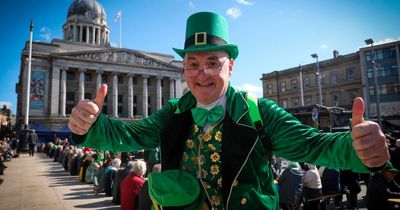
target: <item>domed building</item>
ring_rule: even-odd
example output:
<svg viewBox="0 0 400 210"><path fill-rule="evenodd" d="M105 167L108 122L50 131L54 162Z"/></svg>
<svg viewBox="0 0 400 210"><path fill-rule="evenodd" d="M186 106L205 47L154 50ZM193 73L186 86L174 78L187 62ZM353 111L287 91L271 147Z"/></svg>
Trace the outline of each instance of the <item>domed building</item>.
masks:
<svg viewBox="0 0 400 210"><path fill-rule="evenodd" d="M66 23L63 26L64 40L91 44L101 46L109 46L109 34L110 30L107 24L106 18L106 14L101 4L100 4L95 0L83 0L79 1L74 1L70 6L68 11Z"/></svg>
<svg viewBox="0 0 400 210"><path fill-rule="evenodd" d="M184 84L182 72L182 62L175 59L173 55L122 48L111 47L109 43L110 29L107 24L106 13L102 5L97 0L74 0L68 9L66 21L63 25L63 39L53 39L51 43L33 42L32 47L32 58L29 97L29 127L35 126L48 128L48 132L59 132L68 131L67 127L68 117L73 107L82 99L94 99L99 86L103 83L108 84L109 89L102 112L117 119L130 121L146 117L160 109L171 98L180 97L184 89ZM28 72L29 41L27 41L21 55L21 64L19 80L16 86L17 98L17 115L16 124L17 128L23 129L25 125L25 116L27 112Z"/></svg>

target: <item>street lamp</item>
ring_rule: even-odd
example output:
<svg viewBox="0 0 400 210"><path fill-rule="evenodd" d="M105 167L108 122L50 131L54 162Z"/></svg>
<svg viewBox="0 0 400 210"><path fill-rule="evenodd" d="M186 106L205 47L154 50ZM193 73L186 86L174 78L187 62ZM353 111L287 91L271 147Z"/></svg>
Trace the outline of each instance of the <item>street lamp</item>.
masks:
<svg viewBox="0 0 400 210"><path fill-rule="evenodd" d="M323 105L322 98L321 80L321 76L320 72L319 65L318 55L314 53L315 54L311 54L311 57L316 59L317 70L316 74L317 78L317 82L319 94L319 104L322 105Z"/></svg>
<svg viewBox="0 0 400 210"><path fill-rule="evenodd" d="M371 45L371 53L370 58L371 56L371 61L373 69L372 74L373 72L374 86L374 93L376 97L376 109L378 121L379 126L382 128L381 114L380 105L380 100L378 88L377 77L376 72L377 74L377 65L374 58L374 51L373 47L374 41L370 38L368 39L366 39L365 42L367 45ZM369 91L367 91L368 93L369 95ZM368 87L367 87L368 89L370 88Z"/></svg>

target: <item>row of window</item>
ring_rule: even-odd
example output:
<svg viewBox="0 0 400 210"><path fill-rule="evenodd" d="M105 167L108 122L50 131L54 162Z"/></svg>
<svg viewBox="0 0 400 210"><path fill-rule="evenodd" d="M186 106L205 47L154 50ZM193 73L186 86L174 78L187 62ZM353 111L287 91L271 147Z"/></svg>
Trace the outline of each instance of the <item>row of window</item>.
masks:
<svg viewBox="0 0 400 210"><path fill-rule="evenodd" d="M396 57L396 49L395 47L391 47L391 48L380 49L375 51L373 51L373 55L371 57L371 51L366 51L365 54L366 61L371 61L373 57L376 60L382 60L390 58L392 58Z"/></svg>
<svg viewBox="0 0 400 210"><path fill-rule="evenodd" d="M331 97L330 104L329 103L328 106L340 106L340 94L331 94L330 97ZM304 99L304 106L312 105L313 104L318 103L319 99L319 98L317 95L315 98L315 103L312 102L312 97L310 96L305 96ZM290 103L290 107L297 107L301 106L300 98L296 98L298 97L290 99L291 105ZM284 108L288 108L288 99L284 99L280 101L280 106ZM350 104L352 103L355 97L355 94L353 93L347 93L347 97ZM323 94L322 97L322 101L324 105L327 105L326 103L325 96L326 98L326 94Z"/></svg>
<svg viewBox="0 0 400 210"><path fill-rule="evenodd" d="M76 72L67 72L66 77L67 77L66 79L70 81L75 81L76 79ZM84 73L84 81L87 82L92 82L93 80L92 74L90 73ZM104 74L102 74L101 77L102 83L107 83L108 81L108 76ZM124 84L123 76L119 75L117 76L118 84ZM133 85L137 85L137 77L133 77L132 79L133 81ZM148 79L147 82L147 86L151 86L152 85L151 80L152 79ZM165 86L164 85L164 82L162 78L161 80L161 87Z"/></svg>
<svg viewBox="0 0 400 210"><path fill-rule="evenodd" d="M400 94L400 87L399 83L389 83L387 84L382 84L378 85L378 91L380 95L389 95ZM374 96L375 94L374 86L369 86L369 94L370 96Z"/></svg>
<svg viewBox="0 0 400 210"><path fill-rule="evenodd" d="M391 65L381 66L380 64L379 68L378 68L374 71L377 72L377 77L387 77L395 75L398 75L398 66L396 65ZM367 70L368 79L369 78L373 78L373 69L371 68Z"/></svg>
<svg viewBox="0 0 400 210"><path fill-rule="evenodd" d="M352 68L346 70L346 77L347 81L355 80L354 79L354 69ZM337 84L338 80L338 73L336 72L331 72L330 75L331 76L330 79L331 84ZM291 80L291 90L297 90L298 86L298 79L295 79ZM310 87L310 79L308 78L303 78L303 88L305 88L305 89ZM284 81L283 80L280 84L280 91L282 92L286 92L286 82ZM272 83L268 83L267 86L267 94L272 94L273 92L273 87ZM323 72L321 75L321 84L325 84L325 75ZM317 76L315 77L316 81L315 84L319 83L318 82L318 80Z"/></svg>

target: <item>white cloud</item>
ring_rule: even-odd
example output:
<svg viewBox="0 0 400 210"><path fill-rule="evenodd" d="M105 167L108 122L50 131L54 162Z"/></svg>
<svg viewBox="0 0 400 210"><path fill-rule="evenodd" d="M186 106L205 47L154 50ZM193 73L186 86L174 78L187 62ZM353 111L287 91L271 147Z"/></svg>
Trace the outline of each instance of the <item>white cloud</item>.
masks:
<svg viewBox="0 0 400 210"><path fill-rule="evenodd" d="M255 3L248 0L235 0L240 4L251 6L255 4Z"/></svg>
<svg viewBox="0 0 400 210"><path fill-rule="evenodd" d="M376 41L374 44L375 45L383 44L396 41L399 41L393 38L384 38L386 39Z"/></svg>
<svg viewBox="0 0 400 210"><path fill-rule="evenodd" d="M38 35L44 39L44 40L49 42L49 40L50 42L52 37L51 30L46 27L42 27L40 30L40 35Z"/></svg>
<svg viewBox="0 0 400 210"><path fill-rule="evenodd" d="M398 41L400 40L400 36L399 38L395 39L397 38L384 38L386 39L375 41L374 39L374 44L372 45L378 45L387 43L391 42ZM365 44L365 45L358 47L361 48L370 47L370 46Z"/></svg>
<svg viewBox="0 0 400 210"><path fill-rule="evenodd" d="M322 49L327 49L328 46L325 44L321 44L320 47Z"/></svg>
<svg viewBox="0 0 400 210"><path fill-rule="evenodd" d="M115 47L119 47L119 44L114 42L110 42L110 46Z"/></svg>
<svg viewBox="0 0 400 210"><path fill-rule="evenodd" d="M252 84L247 83L242 85L236 86L236 88L240 90L244 90L249 92L257 96L258 97L262 97L262 92L263 90L261 86L257 86Z"/></svg>
<svg viewBox="0 0 400 210"><path fill-rule="evenodd" d="M13 108L12 107L12 103L10 102L4 101L0 101L0 109L3 108L3 105L7 105L5 106L9 109Z"/></svg>
<svg viewBox="0 0 400 210"><path fill-rule="evenodd" d="M233 8L229 8L226 12L227 15L235 19L239 17L242 13L240 9L236 7L231 7Z"/></svg>
<svg viewBox="0 0 400 210"><path fill-rule="evenodd" d="M189 7L192 9L196 8L195 7L194 3L192 2L194 1L189 1Z"/></svg>

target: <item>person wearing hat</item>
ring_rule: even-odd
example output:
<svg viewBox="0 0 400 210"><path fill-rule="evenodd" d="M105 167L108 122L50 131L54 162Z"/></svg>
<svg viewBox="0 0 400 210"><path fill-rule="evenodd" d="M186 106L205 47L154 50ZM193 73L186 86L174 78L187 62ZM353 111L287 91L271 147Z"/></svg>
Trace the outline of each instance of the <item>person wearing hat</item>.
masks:
<svg viewBox="0 0 400 210"><path fill-rule="evenodd" d="M110 118L100 112L107 90L106 84L101 86L94 100L82 100L73 108L68 125L73 133L73 141L78 144L93 148L116 151L129 151L154 148L160 145L162 172L150 179L154 189L149 192L157 204L164 207L173 206L184 209L279 209L279 200L268 158L271 152L278 156L297 162L308 162L333 168L351 169L357 172L369 172L369 168L385 166L388 159L387 145L383 134L376 123L363 120L364 104L361 98L355 98L353 109L352 132L334 133L321 133L317 129L304 125L272 101L264 98L258 99L258 107L264 126L258 131L249 114L250 109L247 102L248 94L237 90L229 82L233 72L234 62L239 53L238 46L229 42L228 24L223 16L210 12L199 12L190 16L187 21L184 49L174 49L183 59L183 73L190 91L178 99L173 99L160 110L147 118L135 123L118 121ZM161 180L168 180L169 185L163 185Z"/></svg>

